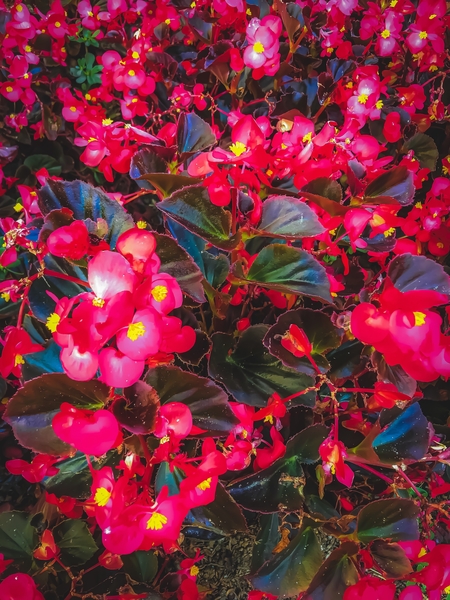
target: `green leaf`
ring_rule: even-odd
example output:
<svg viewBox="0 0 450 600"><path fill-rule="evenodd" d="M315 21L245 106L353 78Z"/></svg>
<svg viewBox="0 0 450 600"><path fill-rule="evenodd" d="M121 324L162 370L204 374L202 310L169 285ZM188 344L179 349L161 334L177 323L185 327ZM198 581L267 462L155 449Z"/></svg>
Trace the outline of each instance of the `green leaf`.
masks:
<svg viewBox="0 0 450 600"><path fill-rule="evenodd" d="M305 237L313 237L319 235L325 231L317 216L306 203L296 198L292 198L287 196L272 196L265 200L262 206L262 216L261 221L257 229L258 234L286 239L301 239Z"/></svg>
<svg viewBox="0 0 450 600"><path fill-rule="evenodd" d="M237 503L249 510L267 513L281 510L294 511L300 510L303 505L303 487L305 483L303 467L304 464L313 464L319 460L319 446L326 439L329 429L322 425L313 425L303 430L291 438L287 443L285 455L277 460L268 468L243 477L235 481L229 486L228 490Z"/></svg>
<svg viewBox="0 0 450 600"><path fill-rule="evenodd" d="M156 249L156 253L161 261L160 271L175 277L183 292L199 303L205 302L205 297L202 283L203 279L203 275L201 271L186 251L170 236L161 234L154 233L157 244Z"/></svg>
<svg viewBox="0 0 450 600"><path fill-rule="evenodd" d="M435 171L438 158L439 158L439 152L435 142L429 135L419 132L405 142L402 148L402 153L406 154L413 150L414 154L414 158L418 160L422 168L426 168L431 171Z"/></svg>
<svg viewBox="0 0 450 600"><path fill-rule="evenodd" d="M145 377L145 382L155 389L159 396L161 404L169 402L180 402L186 404L192 412L194 425L206 431L206 435L218 436L227 435L236 424L237 420L230 408L227 395L221 388L208 379L186 371L174 366L159 366L148 371Z"/></svg>
<svg viewBox="0 0 450 600"><path fill-rule="evenodd" d="M387 499L377 500L368 504L362 508L358 515L356 535L359 540L364 543L368 543L379 538L386 538L392 541L410 541L419 539L419 535L418 516L421 510L413 501L404 499L395 498L393 499Z"/></svg>
<svg viewBox="0 0 450 600"><path fill-rule="evenodd" d="M16 568L27 570L31 567L33 560L32 554L38 544L38 536L36 530L31 524L33 516L23 512L15 511L0 513L0 553L4 554L4 559L14 559Z"/></svg>
<svg viewBox="0 0 450 600"><path fill-rule="evenodd" d="M42 154L36 154L29 156L23 161L23 165L27 166L34 174L42 168L46 168L50 176L60 176L62 168L60 164L56 159L51 156Z"/></svg>
<svg viewBox="0 0 450 600"><path fill-rule="evenodd" d="M312 581L302 600L341 600L347 588L356 583L359 579L358 571L350 558L357 554L359 548L354 542L344 542L341 546L332 552L319 569Z"/></svg>
<svg viewBox="0 0 450 600"><path fill-rule="evenodd" d="M211 203L207 189L200 185L193 185L174 192L171 196L155 205L165 214L190 231L219 248L229 250L236 246L240 238L238 234L231 236L230 232L231 224L231 213Z"/></svg>
<svg viewBox="0 0 450 600"><path fill-rule="evenodd" d="M313 180L300 190L299 195L313 202L332 216L344 215L348 211L350 207L341 205L342 197L342 189L337 181L324 177Z"/></svg>
<svg viewBox="0 0 450 600"><path fill-rule="evenodd" d="M155 390L145 382L139 380L130 387L124 389L124 397L116 400L112 407L112 411L119 423L129 431L137 435L141 435L151 433L154 429L157 412L160 406L159 398Z"/></svg>
<svg viewBox="0 0 450 600"><path fill-rule="evenodd" d="M280 598L285 598L295 596L306 590L323 562L322 551L314 531L311 527L306 527L302 532L298 533L285 549L271 558L268 562L263 565L256 575L250 577L251 584L257 589L274 595Z"/></svg>
<svg viewBox="0 0 450 600"><path fill-rule="evenodd" d="M254 544L252 556L251 573L256 573L261 566L273 556L272 552L277 545L281 538L280 529L280 518L278 512L260 515L260 528Z"/></svg>
<svg viewBox="0 0 450 600"><path fill-rule="evenodd" d="M311 363L306 357L298 358L282 346L281 339L289 330L290 325L294 324L304 331L313 347L312 354L315 361L323 373L331 367L323 354L332 349L340 346L341 338L340 330L333 325L329 316L319 311L308 309L299 309L286 312L280 316L275 324L269 329L264 338L264 344L272 355L281 360L285 366L314 377L315 371Z"/></svg>
<svg viewBox="0 0 450 600"><path fill-rule="evenodd" d="M386 572L389 577L399 578L411 573L413 569L410 561L407 557L403 548L398 543L391 543L385 540L377 539L371 544L370 551L374 559L381 569Z"/></svg>
<svg viewBox="0 0 450 600"><path fill-rule="evenodd" d="M139 182L143 180L148 181L151 185L162 193L165 198L169 196L176 191L183 189L183 188L201 183L202 179L180 175L164 173L147 173L138 178Z"/></svg>
<svg viewBox="0 0 450 600"><path fill-rule="evenodd" d="M213 344L209 364L209 373L211 377L223 384L231 395L238 401L249 405L262 407L266 406L268 398L275 392L284 398L313 385L314 380L310 377L284 366L281 362L267 351L263 344L263 340L268 330L267 326L262 324L250 327L242 333L236 345L233 336L221 333L217 333L212 336ZM313 406L315 402L315 396L310 392L293 401L293 405Z"/></svg>
<svg viewBox="0 0 450 600"><path fill-rule="evenodd" d="M156 575L158 570L158 561L156 553L152 551L137 551L130 554L122 556L123 565L123 569L134 581L142 583L148 583L152 581Z"/></svg>
<svg viewBox="0 0 450 600"><path fill-rule="evenodd" d="M61 552L60 558L63 564L70 567L74 566L83 565L97 552L98 548L85 522L77 519L67 519L55 527L52 532L56 543Z"/></svg>
<svg viewBox="0 0 450 600"><path fill-rule="evenodd" d="M74 456L57 463L59 471L56 475L45 479L45 486L47 491L59 497L64 496L70 496L82 500L86 499L91 495L92 475L84 454L78 453ZM114 449L93 462L93 468L98 470L106 466L115 467L119 464L121 456Z"/></svg>
<svg viewBox="0 0 450 600"><path fill-rule="evenodd" d="M73 213L74 219L90 219L94 221L98 219L105 219L109 229L106 238L113 250L120 234L134 226L134 220L117 201L111 199L105 192L82 181L59 181L47 180L46 185L39 190L39 206L43 215L47 215L50 211L63 208L69 208Z"/></svg>
<svg viewBox="0 0 450 600"><path fill-rule="evenodd" d="M12 426L15 436L21 445L41 453L55 455L64 455L73 450L71 446L61 441L53 431L51 423L53 418L60 408L61 403L67 402L78 408L87 409L98 409L103 407L109 395L109 387L97 380L93 380L84 382L71 380L67 375L54 373L43 375L27 382L9 401L4 414L4 419Z"/></svg>
<svg viewBox="0 0 450 600"><path fill-rule="evenodd" d="M60 359L61 348L52 340L50 340L45 350L27 354L23 356L24 363L22 366L22 377L24 381L28 381L46 373L63 373L63 368Z"/></svg>
<svg viewBox="0 0 450 600"><path fill-rule="evenodd" d="M416 290L432 290L450 296L450 278L442 266L438 263L424 256L418 256L410 254L403 254L394 258L389 264L388 275L396 288L402 292L406 292Z"/></svg>
<svg viewBox="0 0 450 600"><path fill-rule="evenodd" d="M177 142L178 152L181 154L197 152L215 144L217 140L209 124L194 113L182 113L178 121L177 136Z"/></svg>
<svg viewBox="0 0 450 600"><path fill-rule="evenodd" d="M363 199L365 204L378 204L391 203L392 198L403 206L409 205L413 201L415 189L413 181L413 174L405 167L395 167L383 173L370 182L365 191Z"/></svg>
<svg viewBox="0 0 450 600"><path fill-rule="evenodd" d="M300 249L282 244L272 244L262 249L251 266L247 274L244 274L241 264L237 262L233 267L234 275L239 283L243 285L254 283L266 288L289 294L300 294L322 299L327 302L333 303L330 293L330 284L324 267L308 253Z"/></svg>

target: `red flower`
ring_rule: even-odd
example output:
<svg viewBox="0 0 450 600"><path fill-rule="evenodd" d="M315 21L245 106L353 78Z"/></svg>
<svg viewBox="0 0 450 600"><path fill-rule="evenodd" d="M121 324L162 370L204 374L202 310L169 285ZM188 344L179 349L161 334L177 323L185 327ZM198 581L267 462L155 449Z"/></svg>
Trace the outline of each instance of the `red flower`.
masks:
<svg viewBox="0 0 450 600"><path fill-rule="evenodd" d="M44 600L44 596L38 591L35 582L30 575L23 573L18 573L7 576L0 584L0 597L3 600Z"/></svg>
<svg viewBox="0 0 450 600"><path fill-rule="evenodd" d="M347 487L351 487L354 478L354 474L351 468L345 464L345 460L347 457L346 449L343 443L335 440L330 436L319 446L319 453L323 461L322 466L327 479L327 480L331 481L332 475L336 475L337 480Z"/></svg>
<svg viewBox="0 0 450 600"><path fill-rule="evenodd" d="M43 480L47 476L51 476L57 474L60 470L54 467L55 459L47 455L37 455L32 459L31 464L24 460L20 459L15 459L7 461L5 465L9 472L16 475L21 475L27 481L31 483L37 483Z"/></svg>
<svg viewBox="0 0 450 600"><path fill-rule="evenodd" d="M24 362L23 355L44 350L41 345L33 343L31 338L25 330L12 326L7 326L4 330L6 334L4 344L3 351L0 358L0 374L5 378L12 374L17 377L21 375L21 366Z"/></svg>
<svg viewBox="0 0 450 600"><path fill-rule="evenodd" d="M60 227L51 233L48 238L46 243L49 251L54 255L75 260L79 260L85 256L89 248L89 234L86 226L83 221L73 221L70 225Z"/></svg>
<svg viewBox="0 0 450 600"><path fill-rule="evenodd" d="M347 588L344 594L343 600L394 600L396 589L396 585L392 582L384 581L377 578L368 576L363 578L357 583Z"/></svg>
<svg viewBox="0 0 450 600"><path fill-rule="evenodd" d="M52 532L48 529L46 529L41 536L40 545L33 553L34 558L45 561L50 560L54 558L59 554L59 550L56 545Z"/></svg>

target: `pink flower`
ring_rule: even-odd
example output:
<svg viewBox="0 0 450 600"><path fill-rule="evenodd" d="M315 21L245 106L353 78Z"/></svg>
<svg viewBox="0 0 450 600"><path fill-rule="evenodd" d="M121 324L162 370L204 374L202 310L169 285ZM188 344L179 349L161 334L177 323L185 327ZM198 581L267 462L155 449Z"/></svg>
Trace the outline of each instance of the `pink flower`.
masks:
<svg viewBox="0 0 450 600"><path fill-rule="evenodd" d="M7 576L0 584L0 597L3 600L44 600L44 596L37 590L36 585L32 577L24 573L17 573Z"/></svg>
<svg viewBox="0 0 450 600"><path fill-rule="evenodd" d="M163 405L159 410L154 432L154 436L161 438L168 436L178 441L188 436L191 431L193 423L191 411L186 405L179 402L171 402Z"/></svg>
<svg viewBox="0 0 450 600"><path fill-rule="evenodd" d="M327 481L332 479L332 475L336 475L337 480L347 487L351 487L354 476L352 469L344 462L347 457L346 449L343 443L334 439L330 436L319 446L319 453L323 461L322 465Z"/></svg>
<svg viewBox="0 0 450 600"><path fill-rule="evenodd" d="M247 27L246 32L248 45L244 52L244 62L246 66L257 70L262 69L260 75L274 75L279 67L279 40L282 30L282 23L280 17L269 15L260 20L256 18L251 19Z"/></svg>
<svg viewBox="0 0 450 600"><path fill-rule="evenodd" d="M7 461L5 466L10 473L17 475L21 475L27 481L31 483L37 483L43 480L47 476L51 476L56 474L60 471L53 466L55 459L47 455L37 455L32 459L31 464L24 460L20 459L15 459Z"/></svg>
<svg viewBox="0 0 450 600"><path fill-rule="evenodd" d="M75 260L79 260L85 256L89 248L89 234L86 226L83 221L75 221L67 226L60 227L51 233L48 238L46 243L49 250L53 255L61 257L68 258Z"/></svg>
<svg viewBox="0 0 450 600"><path fill-rule="evenodd" d="M394 582L384 581L377 578L368 576L369 577L364 577L357 583L347 588L344 594L343 600L394 600L396 589Z"/></svg>

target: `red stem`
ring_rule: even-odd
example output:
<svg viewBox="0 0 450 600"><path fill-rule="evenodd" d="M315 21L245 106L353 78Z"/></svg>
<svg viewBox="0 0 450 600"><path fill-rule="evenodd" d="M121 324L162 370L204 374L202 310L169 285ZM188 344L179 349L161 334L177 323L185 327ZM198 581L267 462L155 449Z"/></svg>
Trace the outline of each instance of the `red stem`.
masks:
<svg viewBox="0 0 450 600"><path fill-rule="evenodd" d="M150 479L152 471L152 456L147 444L144 435L138 435L146 462L146 466L142 481L143 485L148 487L150 483Z"/></svg>

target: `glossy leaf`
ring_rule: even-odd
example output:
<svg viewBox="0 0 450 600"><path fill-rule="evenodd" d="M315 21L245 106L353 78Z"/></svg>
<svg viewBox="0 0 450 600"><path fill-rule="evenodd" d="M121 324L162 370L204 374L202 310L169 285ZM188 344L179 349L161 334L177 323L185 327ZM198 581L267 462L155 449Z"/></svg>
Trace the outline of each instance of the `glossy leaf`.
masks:
<svg viewBox="0 0 450 600"><path fill-rule="evenodd" d="M322 551L314 530L310 527L306 527L302 532L298 533L285 549L271 558L261 568L258 573L250 578L252 585L257 589L275 595L279 598L285 598L294 596L306 590L323 562Z"/></svg>
<svg viewBox="0 0 450 600"><path fill-rule="evenodd" d="M313 464L319 460L319 446L326 439L329 429L322 425L313 425L296 434L287 444L285 455L277 460L268 468L238 479L229 486L228 490L237 503L249 510L266 513L277 512L281 509L292 511L301 510L303 503L303 487L305 483L303 464Z"/></svg>
<svg viewBox="0 0 450 600"><path fill-rule="evenodd" d="M169 236L155 233L155 237L157 242L156 252L161 261L160 271L175 277L183 292L191 297L198 302L202 303L206 300L202 284L203 275L199 268L185 250L179 246L175 240Z"/></svg>
<svg viewBox="0 0 450 600"><path fill-rule="evenodd" d="M229 433L237 421L229 406L227 395L221 388L208 379L186 371L174 366L159 366L148 371L145 377L145 382L155 389L159 396L161 404L169 402L182 402L190 408L193 418L194 425L206 431L208 435L221 436Z"/></svg>
<svg viewBox="0 0 450 600"><path fill-rule="evenodd" d="M391 543L381 539L377 539L371 544L370 549L372 556L381 569L386 572L388 576L397 578L402 577L412 572L413 569L410 561L407 557L403 548L398 543Z"/></svg>
<svg viewBox="0 0 450 600"><path fill-rule="evenodd" d="M149 583L154 579L158 571L158 561L156 553L152 551L137 551L127 555L122 555L123 569L131 578L133 580L138 582Z"/></svg>
<svg viewBox="0 0 450 600"><path fill-rule="evenodd" d="M175 174L161 173L148 173L139 177L139 181L147 181L155 188L162 193L163 197L166 198L176 191L186 187L201 183L202 179Z"/></svg>
<svg viewBox="0 0 450 600"><path fill-rule="evenodd" d="M287 239L300 239L304 237L312 237L319 235L325 231L317 216L306 203L298 199L285 196L272 196L265 200L262 206L262 216L261 221L257 229L259 234L271 237L275 237Z"/></svg>
<svg viewBox="0 0 450 600"><path fill-rule="evenodd" d="M209 364L209 373L211 377L224 385L229 393L238 401L249 405L262 407L266 406L268 398L276 392L283 398L313 385L313 378L284 366L281 361L270 354L263 345L263 340L269 328L264 325L255 325L244 331L236 345L233 336L216 332L212 337L213 344ZM313 393L308 393L295 400L293 404L301 404L313 407L315 400Z"/></svg>
<svg viewBox="0 0 450 600"><path fill-rule="evenodd" d="M37 452L54 455L65 455L74 449L59 439L53 431L51 424L54 416L59 410L61 403L66 402L83 409L101 409L109 396L109 387L96 380L81 382L71 380L67 375L57 373L53 374L46 374L29 381L10 399L4 414L4 419L12 426L15 436L22 445Z"/></svg>
<svg viewBox="0 0 450 600"><path fill-rule="evenodd" d="M358 514L356 536L364 544L379 538L386 538L392 541L409 541L418 539L419 535L418 516L421 509L411 500L396 498L392 499L387 499L377 500L364 506Z"/></svg>
<svg viewBox="0 0 450 600"><path fill-rule="evenodd" d="M282 346L281 339L288 331L291 324L295 324L304 331L313 347L312 354L316 363L324 373L331 367L323 354L333 348L340 346L341 336L339 329L333 325L329 316L319 311L308 309L299 309L286 312L280 316L275 324L269 329L264 338L264 344L272 355L280 359L284 365L311 376L315 376L315 371L311 363L306 357L298 358Z"/></svg>
<svg viewBox="0 0 450 600"><path fill-rule="evenodd" d="M438 158L439 158L439 152L435 142L429 135L419 132L418 132L403 144L402 151L406 154L412 150L414 153L414 158L419 161L421 167L428 169L431 171L435 171Z"/></svg>
<svg viewBox="0 0 450 600"><path fill-rule="evenodd" d="M342 198L342 189L338 182L324 177L313 180L310 182L300 190L299 195L313 202L332 216L344 215L350 208L341 204Z"/></svg>
<svg viewBox="0 0 450 600"><path fill-rule="evenodd" d="M229 250L236 246L239 240L239 235L231 235L231 213L211 203L207 189L200 185L193 185L177 191L156 205L162 212L197 235L219 248Z"/></svg>
<svg viewBox="0 0 450 600"><path fill-rule="evenodd" d="M167 168L166 161L154 151L147 148L143 148L134 154L131 160L130 167L130 177L134 180L138 180L139 187L150 188L149 186L142 177L148 174L161 173L165 173Z"/></svg>
<svg viewBox="0 0 450 600"><path fill-rule="evenodd" d="M97 552L98 548L89 530L87 525L84 521L73 519L67 519L55 527L52 532L54 536L55 542L61 552L60 558L64 565L71 567L74 566L85 565L88 560Z"/></svg>
<svg viewBox="0 0 450 600"><path fill-rule="evenodd" d="M47 180L47 184L39 190L39 206L44 216L54 209L68 208L72 211L74 219L90 219L94 221L101 218L105 220L108 226L108 233L105 239L109 242L113 249L120 234L134 226L133 219L118 202L110 198L105 192L82 181L59 181Z"/></svg>
<svg viewBox="0 0 450 600"><path fill-rule="evenodd" d="M341 600L347 587L355 584L359 579L358 571L351 559L358 551L358 546L352 542L344 542L341 546L332 552L319 569L305 594L302 600Z"/></svg>
<svg viewBox="0 0 450 600"><path fill-rule="evenodd" d="M272 244L262 249L246 274L242 271L242 266L238 263L233 266L234 276L239 283L244 284L254 283L266 288L276 290L282 293L300 294L318 298L331 303L330 284L324 267L308 253L300 249L282 244Z"/></svg>
<svg viewBox="0 0 450 600"><path fill-rule="evenodd" d="M115 401L112 407L112 411L119 423L129 431L135 434L140 435L151 433L154 428L157 412L160 405L159 398L155 390L143 381L137 381L134 385L129 387L124 390L124 397Z"/></svg>
<svg viewBox="0 0 450 600"><path fill-rule="evenodd" d="M386 383L390 383L394 384L400 393L410 396L412 398L417 388L417 384L416 380L406 373L400 365L388 365L381 353L375 351L372 355L371 359L374 366L377 370L378 380Z"/></svg>
<svg viewBox="0 0 450 600"><path fill-rule="evenodd" d="M405 167L400 167L395 167L383 173L374 179L366 188L363 199L365 203L377 203L382 204L389 201L384 201L384 197L392 198L403 206L408 205L413 201L415 189L413 181L413 173Z"/></svg>
<svg viewBox="0 0 450 600"><path fill-rule="evenodd" d="M183 112L179 118L177 132L177 140L178 152L181 154L197 152L215 144L217 140L209 124L194 113L185 113Z"/></svg>
<svg viewBox="0 0 450 600"><path fill-rule="evenodd" d="M32 554L39 541L37 533L35 529L31 524L32 516L24 512L13 511L0 513L0 553L3 554L5 559L13 559L16 568L29 569L33 561Z"/></svg>
<svg viewBox="0 0 450 600"><path fill-rule="evenodd" d="M259 522L260 526L253 548L251 568L251 573L256 573L262 565L272 557L274 548L276 547L281 538L280 529L280 518L277 512L261 515Z"/></svg>
<svg viewBox="0 0 450 600"><path fill-rule="evenodd" d="M410 254L403 254L394 258L389 264L388 275L396 288L402 292L406 292L414 290L432 290L450 296L450 278L440 264L424 256L418 256Z"/></svg>
<svg viewBox="0 0 450 600"><path fill-rule="evenodd" d="M46 373L63 373L63 368L60 359L61 348L51 339L44 351L27 354L23 356L24 363L22 366L22 377L24 381L36 378Z"/></svg>

